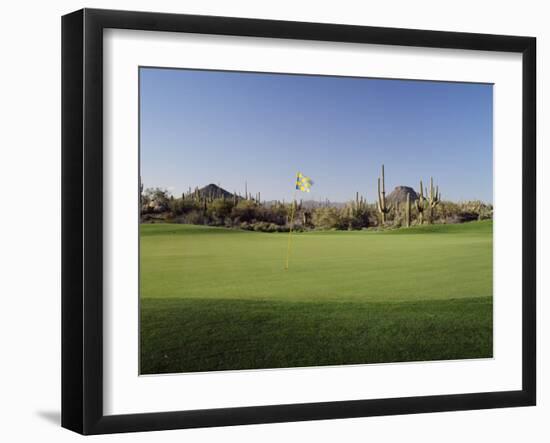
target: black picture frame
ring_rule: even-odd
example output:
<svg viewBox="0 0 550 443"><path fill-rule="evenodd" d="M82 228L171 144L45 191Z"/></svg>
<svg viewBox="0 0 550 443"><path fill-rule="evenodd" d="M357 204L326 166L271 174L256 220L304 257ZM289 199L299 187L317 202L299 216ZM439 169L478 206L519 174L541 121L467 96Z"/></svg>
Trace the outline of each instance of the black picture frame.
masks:
<svg viewBox="0 0 550 443"><path fill-rule="evenodd" d="M509 407L536 405L536 38L526 37L385 28L207 16L83 9L64 16L62 20L62 426L82 434L96 434L311 420ZM522 223L522 389L517 391L491 392L298 404L274 405L122 415L103 415L102 275L103 261L103 201L102 197L103 157L103 30L108 28L326 41L522 53L523 76L522 119L523 187Z"/></svg>

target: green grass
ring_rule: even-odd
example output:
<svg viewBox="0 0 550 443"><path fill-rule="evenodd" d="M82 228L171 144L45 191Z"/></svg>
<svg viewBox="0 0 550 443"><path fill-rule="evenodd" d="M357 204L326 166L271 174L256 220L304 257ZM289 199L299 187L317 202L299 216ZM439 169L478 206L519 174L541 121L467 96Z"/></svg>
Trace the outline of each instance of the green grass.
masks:
<svg viewBox="0 0 550 443"><path fill-rule="evenodd" d="M492 225L491 221L454 225L437 225L381 232L309 232L294 235L290 270L284 271L287 237L284 233L261 233L185 225L141 225L141 373L155 373L405 361L492 357Z"/></svg>

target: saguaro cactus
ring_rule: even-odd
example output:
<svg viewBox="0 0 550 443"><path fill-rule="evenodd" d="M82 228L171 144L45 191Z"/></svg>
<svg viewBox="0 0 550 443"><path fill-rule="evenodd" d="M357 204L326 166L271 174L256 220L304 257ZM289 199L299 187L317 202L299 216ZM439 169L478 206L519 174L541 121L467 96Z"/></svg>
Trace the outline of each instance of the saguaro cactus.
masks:
<svg viewBox="0 0 550 443"><path fill-rule="evenodd" d="M410 195L411 194L407 193L406 203L405 214L406 227L410 227L411 221L411 208Z"/></svg>
<svg viewBox="0 0 550 443"><path fill-rule="evenodd" d="M433 223L434 213L436 206L440 203L441 199L441 195L439 191L439 187L437 185L434 189L433 181L433 177L430 178L430 183L429 206L430 210L429 217L429 223Z"/></svg>
<svg viewBox="0 0 550 443"><path fill-rule="evenodd" d="M353 215L357 215L358 214L366 209L366 200L357 190L355 198L355 201L352 201L351 206L351 210L353 211Z"/></svg>
<svg viewBox="0 0 550 443"><path fill-rule="evenodd" d="M349 201L345 208L348 218L348 229L354 229L358 228L367 227L368 223L368 217L366 199L357 191L355 194L355 198Z"/></svg>
<svg viewBox="0 0 550 443"><path fill-rule="evenodd" d="M424 196L424 192L423 183L421 179L420 181L420 190L419 195L417 200L415 200L415 206L418 212L418 222L420 225L423 224L424 218L424 212L425 208L426 200Z"/></svg>
<svg viewBox="0 0 550 443"><path fill-rule="evenodd" d="M388 205L386 201L385 190L385 178L384 165L382 165L382 172L381 177L382 178L378 177L378 210L381 216L381 222L383 225L386 221L386 217L388 213L389 213L391 209L391 205Z"/></svg>

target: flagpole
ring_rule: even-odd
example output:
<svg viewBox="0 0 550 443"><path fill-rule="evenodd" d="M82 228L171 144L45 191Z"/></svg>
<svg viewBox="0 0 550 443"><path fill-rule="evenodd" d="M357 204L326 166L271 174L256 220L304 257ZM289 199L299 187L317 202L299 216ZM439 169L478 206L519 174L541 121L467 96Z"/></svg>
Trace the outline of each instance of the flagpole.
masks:
<svg viewBox="0 0 550 443"><path fill-rule="evenodd" d="M285 267L285 271L288 271L289 267L289 260L291 249L291 241L293 229L295 211L296 201L296 191L297 193L296 189L294 192L292 204L291 209L291 214L289 224L289 231L287 249L286 262Z"/></svg>

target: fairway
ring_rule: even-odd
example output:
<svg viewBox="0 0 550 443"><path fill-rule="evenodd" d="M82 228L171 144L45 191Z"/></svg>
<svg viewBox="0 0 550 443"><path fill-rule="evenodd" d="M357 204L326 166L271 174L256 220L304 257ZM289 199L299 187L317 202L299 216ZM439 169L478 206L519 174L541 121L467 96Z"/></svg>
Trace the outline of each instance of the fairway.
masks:
<svg viewBox="0 0 550 443"><path fill-rule="evenodd" d="M140 230L141 372L145 374L221 370L492 357L492 220L454 225L430 225L390 231L314 231L296 234L293 239L289 271L283 270L288 234L255 232L181 224L142 224Z"/></svg>

